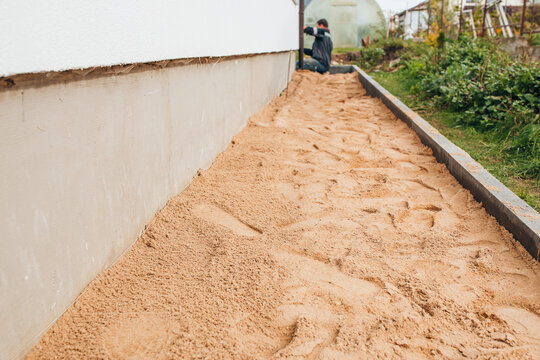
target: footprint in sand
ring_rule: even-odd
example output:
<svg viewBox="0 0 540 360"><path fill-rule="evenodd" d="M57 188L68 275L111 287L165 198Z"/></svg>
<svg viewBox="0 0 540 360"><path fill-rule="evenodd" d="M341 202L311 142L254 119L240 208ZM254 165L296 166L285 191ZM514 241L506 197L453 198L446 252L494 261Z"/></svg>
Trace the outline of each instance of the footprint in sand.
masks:
<svg viewBox="0 0 540 360"><path fill-rule="evenodd" d="M426 173L428 172L427 169L421 166L415 164L409 161L404 160L396 162L398 165L405 170L409 171L418 172L422 172Z"/></svg>
<svg viewBox="0 0 540 360"><path fill-rule="evenodd" d="M401 230L408 233L415 234L422 230L433 228L435 224L435 218L432 211L426 210L418 210L408 209L400 212L396 218L395 222L397 227Z"/></svg>
<svg viewBox="0 0 540 360"><path fill-rule="evenodd" d="M283 323L288 324L294 323L299 317L303 317L312 318L325 323L332 323L337 319L338 315L332 310L328 304L307 305L299 303L292 303L290 304L286 304L279 307L281 314L280 319Z"/></svg>
<svg viewBox="0 0 540 360"><path fill-rule="evenodd" d="M380 291L380 287L373 282L351 277L343 273L336 267L308 257L296 254L282 252L275 255L280 261L294 273L297 279L304 283L308 283L333 296L341 299L353 307L361 304L360 299L373 296Z"/></svg>
<svg viewBox="0 0 540 360"><path fill-rule="evenodd" d="M417 260L407 267L407 269L410 273L414 273L421 278L425 278L437 282L442 282L446 279L452 280L464 275L466 271L465 270L465 263L450 264L442 261L422 259L423 260Z"/></svg>
<svg viewBox="0 0 540 360"><path fill-rule="evenodd" d="M262 234L261 231L241 221L232 215L215 206L206 204L200 204L193 209L196 216L207 221L227 228L237 234L242 236L253 237Z"/></svg>
<svg viewBox="0 0 540 360"><path fill-rule="evenodd" d="M442 289L442 293L447 297L451 299L456 303L462 306L466 306L473 302L473 301L477 299L477 296L474 288L470 286L465 284L455 283L451 283L446 286Z"/></svg>
<svg viewBox="0 0 540 360"><path fill-rule="evenodd" d="M390 217L388 216L383 217L373 216L374 220L370 221L370 223L366 223L366 228L365 233L370 238L379 240L384 239L393 239L397 238L395 228ZM374 214L378 215L377 213Z"/></svg>
<svg viewBox="0 0 540 360"><path fill-rule="evenodd" d="M329 342L331 336L330 331L316 321L301 316L296 322L293 333L285 346L274 355L274 359L281 359L285 358L290 359L299 359L314 358L324 345Z"/></svg>
<svg viewBox="0 0 540 360"><path fill-rule="evenodd" d="M383 150L383 151L390 159L400 161L407 161L410 155L404 153L400 151L390 148L386 149Z"/></svg>
<svg viewBox="0 0 540 360"><path fill-rule="evenodd" d="M281 183L276 186L278 191L288 200L295 203L300 201L303 197L301 192L300 185L291 183Z"/></svg>
<svg viewBox="0 0 540 360"><path fill-rule="evenodd" d="M481 240L470 241L459 243L456 245L454 245L455 251L460 251L460 254L467 253L474 253L482 249L489 249L495 252L501 252L506 250L509 248L501 242L479 239ZM466 240L470 240L469 236Z"/></svg>
<svg viewBox="0 0 540 360"><path fill-rule="evenodd" d="M325 228L334 229L339 228L341 232L349 231L353 231L361 226L358 223L348 219L341 218L338 216L332 214L325 216L326 211L323 211L319 214L315 214L306 219L302 219L298 221L291 222L284 224L283 228L292 229L305 229L306 232L321 231Z"/></svg>
<svg viewBox="0 0 540 360"><path fill-rule="evenodd" d="M540 340L540 317L533 313L527 310L521 308L508 306L509 307L500 307L496 309L496 313L512 327L515 331L528 337L532 338L536 340Z"/></svg>

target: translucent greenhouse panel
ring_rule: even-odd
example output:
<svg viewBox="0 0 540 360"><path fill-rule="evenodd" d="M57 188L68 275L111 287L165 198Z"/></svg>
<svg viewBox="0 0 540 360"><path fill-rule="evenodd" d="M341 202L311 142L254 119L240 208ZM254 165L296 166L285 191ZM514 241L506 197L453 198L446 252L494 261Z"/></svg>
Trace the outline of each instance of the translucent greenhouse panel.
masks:
<svg viewBox="0 0 540 360"><path fill-rule="evenodd" d="M383 13L375 0L312 0L306 9L305 14L305 22L306 26L316 26L316 21L322 18L326 18L329 22L330 28L334 43L334 47L350 47L361 46L361 39L368 36L376 37L376 27L385 29L386 24ZM305 36L305 47L311 47L313 43L313 37Z"/></svg>
<svg viewBox="0 0 540 360"><path fill-rule="evenodd" d="M330 17L332 26L331 30L335 47L355 47L358 43L357 20L356 5L356 1L340 1L342 2L333 1L330 11Z"/></svg>
<svg viewBox="0 0 540 360"><path fill-rule="evenodd" d="M366 38L368 35L372 38L376 38L379 36L377 32L378 31L386 35L386 21L383 13L378 3L374 0L357 0L357 16L358 46L360 46L360 42L362 38Z"/></svg>

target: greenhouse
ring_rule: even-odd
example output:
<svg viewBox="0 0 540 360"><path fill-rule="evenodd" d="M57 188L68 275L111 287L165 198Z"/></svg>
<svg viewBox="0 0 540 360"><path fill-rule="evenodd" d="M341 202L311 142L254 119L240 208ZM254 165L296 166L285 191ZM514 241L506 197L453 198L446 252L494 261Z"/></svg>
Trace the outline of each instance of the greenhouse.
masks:
<svg viewBox="0 0 540 360"><path fill-rule="evenodd" d="M383 13L378 3L374 0L306 0L305 20L306 26L314 26L319 18L326 18L329 22L335 48L350 47L357 47L361 46L361 39L365 38L369 35L371 38L376 37L376 32L380 29L384 30L386 25ZM309 48L313 41L312 37L306 35L306 44Z"/></svg>

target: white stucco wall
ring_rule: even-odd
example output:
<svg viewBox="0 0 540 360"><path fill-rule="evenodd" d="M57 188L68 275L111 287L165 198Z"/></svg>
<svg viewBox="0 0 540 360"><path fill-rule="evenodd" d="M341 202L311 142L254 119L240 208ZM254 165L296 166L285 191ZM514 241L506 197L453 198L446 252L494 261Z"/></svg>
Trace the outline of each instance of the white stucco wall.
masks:
<svg viewBox="0 0 540 360"><path fill-rule="evenodd" d="M199 168L207 168L218 154L227 147L231 139L245 124L249 116L257 112L285 88L294 69L294 53L284 52L223 61L214 64L182 66L24 89L0 92L0 230L0 359L20 359L74 300L79 293L98 273L111 265L132 245L159 208L188 185Z"/></svg>
<svg viewBox="0 0 540 360"><path fill-rule="evenodd" d="M0 5L0 76L46 71L57 71L71 69L192 57L221 56L282 51L297 48L298 9L293 0L86 0L1 0Z"/></svg>

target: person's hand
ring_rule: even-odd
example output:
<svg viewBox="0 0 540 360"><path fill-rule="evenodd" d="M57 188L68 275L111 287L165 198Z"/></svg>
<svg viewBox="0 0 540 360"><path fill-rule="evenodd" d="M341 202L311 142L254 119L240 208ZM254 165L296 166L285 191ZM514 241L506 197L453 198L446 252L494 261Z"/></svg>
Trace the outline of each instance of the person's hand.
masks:
<svg viewBox="0 0 540 360"><path fill-rule="evenodd" d="M304 26L303 30L304 30L308 27Z"/></svg>

